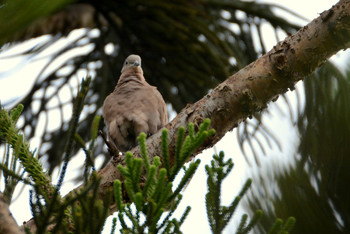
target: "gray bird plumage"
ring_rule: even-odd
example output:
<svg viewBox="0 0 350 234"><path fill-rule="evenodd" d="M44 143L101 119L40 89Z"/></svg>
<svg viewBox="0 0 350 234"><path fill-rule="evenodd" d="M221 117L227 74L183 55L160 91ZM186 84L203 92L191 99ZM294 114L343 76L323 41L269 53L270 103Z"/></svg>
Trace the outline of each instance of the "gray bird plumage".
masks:
<svg viewBox="0 0 350 234"><path fill-rule="evenodd" d="M156 133L160 129L168 123L166 105L160 93L155 87L148 84L145 80L141 66L141 58L137 55L129 55L124 63L119 80L113 92L109 95L106 98L103 105L103 115L109 138L116 146L120 151L125 152L137 144L136 137L142 132L146 133L147 135Z"/></svg>

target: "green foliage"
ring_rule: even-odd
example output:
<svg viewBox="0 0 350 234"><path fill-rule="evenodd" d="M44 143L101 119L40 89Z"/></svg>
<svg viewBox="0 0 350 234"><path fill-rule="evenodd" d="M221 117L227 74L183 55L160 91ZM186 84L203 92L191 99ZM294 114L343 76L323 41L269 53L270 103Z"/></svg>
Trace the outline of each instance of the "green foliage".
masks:
<svg viewBox="0 0 350 234"><path fill-rule="evenodd" d="M251 211L263 206L266 214L253 230L258 233L266 233L274 222L274 216L285 218L293 214L297 221L292 229L296 233L347 233L350 225L350 205L349 201L350 193L349 185L350 177L350 146L349 142L350 136L350 69L341 72L330 63L326 63L311 76L304 80L305 98L305 106L298 115L297 122L299 142L295 146L295 155L282 155L294 158L288 166L282 166L276 162L269 166L268 172L253 178L258 186L254 186L249 196L248 204Z"/></svg>
<svg viewBox="0 0 350 234"><path fill-rule="evenodd" d="M0 33L0 47L4 43L19 36L19 32L23 31L27 27L33 22L42 18L43 17L53 13L55 11L65 5L72 1L70 0L55 0L51 1L39 0L32 1L20 0L5 0L0 2L0 28L2 29Z"/></svg>
<svg viewBox="0 0 350 234"><path fill-rule="evenodd" d="M23 179L24 170L23 169L17 161L17 158L13 151L11 150L10 145L6 145L5 149L4 156L0 165L4 179L5 187L3 193L9 203L11 202L12 196L15 189L19 181L20 182L21 181L27 184L29 184L32 182L27 180ZM23 105L20 104L15 108L10 111L10 118L11 120L14 125L17 121L23 109ZM1 135L0 137L0 143L1 141ZM1 179L1 174L0 177Z"/></svg>
<svg viewBox="0 0 350 234"><path fill-rule="evenodd" d="M81 83L81 87L77 95L73 108L73 114L70 122L69 125L68 135L66 139L66 142L64 150L64 158L63 156L64 161L59 180L57 185L57 189L59 190L61 186L64 179L69 160L70 160L71 154L73 150L74 141L73 140L75 135L77 135L76 131L79 123L79 118L81 114L84 105L84 101L86 97L89 87L91 81L91 77L87 77L87 79L82 79ZM95 129L96 133L97 136L97 129ZM93 127L94 129L94 124Z"/></svg>
<svg viewBox="0 0 350 234"><path fill-rule="evenodd" d="M188 159L191 155L193 151L197 148L204 142L206 138L211 136L215 134L215 130L213 129L208 130L210 123L210 119L205 119L203 123L201 124L197 133L194 133L194 124L189 122L188 129L188 134L184 140L185 129L182 127L179 128L178 133L178 137L176 141L175 157L174 162L174 166L172 167L168 166L169 157L167 153L167 146L164 142L162 146L163 151L163 155L165 163L166 168L168 173L168 177L170 181L173 181L175 177L180 170L183 165ZM163 132L163 138L166 139L167 137L166 133Z"/></svg>
<svg viewBox="0 0 350 234"><path fill-rule="evenodd" d="M284 234L289 233L289 232L293 227L295 223L295 218L293 217L289 217L283 226L283 220L281 219L277 219L269 231L268 234Z"/></svg>
<svg viewBox="0 0 350 234"><path fill-rule="evenodd" d="M207 181L208 191L206 195L206 204L208 220L212 231L215 234L221 233L226 226L230 220L241 198L247 191L251 184L251 180L248 179L238 196L233 200L229 206L221 206L221 185L226 176L230 173L233 168L233 164L232 159L228 159L225 163L224 158L224 153L220 151L219 155L214 155L211 162L211 166L207 165L205 167L208 177ZM241 223L238 229L237 233L248 233L252 225L254 225L261 215L260 210L247 226L244 226L247 217L245 216L242 218Z"/></svg>
<svg viewBox="0 0 350 234"><path fill-rule="evenodd" d="M12 194L16 184L20 181L31 186L30 195L30 204L34 222L36 227L36 233L46 233L49 231L53 233L65 233L69 232L80 233L96 233L101 232L105 220L109 214L109 205L112 201L107 199L102 202L97 196L100 180L95 173L91 174L89 179L82 188L69 194L67 197L61 197L59 190L61 186L74 144L73 137L77 136L76 131L80 114L83 107L84 99L87 93L90 81L89 77L88 79L82 81L81 88L78 93L74 106L72 119L65 149L65 159L57 186L53 186L50 177L46 175L38 160L30 150L29 144L25 139L16 126L16 122L20 116L23 106L21 105L7 113L1 106L0 113L0 139L4 140L8 145L4 162L1 167L5 182L5 187L4 192L10 204ZM95 138L96 140L100 117L96 117L94 123L91 128L91 134L92 138L88 153L92 154ZM16 171L23 169L23 173L19 176ZM24 178L24 171L28 174L30 179ZM12 149L12 154L10 158L10 146ZM85 145L84 141L79 143Z"/></svg>
<svg viewBox="0 0 350 234"><path fill-rule="evenodd" d="M100 123L101 117L102 116L96 115L94 119L91 128L91 142L90 142L88 147L87 147L85 142L80 135L76 132L74 136L74 138L76 142L81 148L84 152L85 154L84 173L84 179L85 183L88 180L89 174L91 170L89 169L92 169L92 171L95 171L94 160L94 154L95 144L98 133L98 128Z"/></svg>
<svg viewBox="0 0 350 234"><path fill-rule="evenodd" d="M9 204L11 202L12 196L15 189L17 185L20 181L27 184L31 184L31 181L27 180L23 178L24 171L23 169L17 161L15 156L8 145L5 148L4 156L0 165L0 169L2 172L2 176L0 173L0 179L3 175L5 187L3 193Z"/></svg>
<svg viewBox="0 0 350 234"><path fill-rule="evenodd" d="M109 205L112 201L110 199L102 202L97 196L98 186L99 188L100 179L93 173L89 181L79 190L74 192L63 198L61 198L56 194L49 200L44 201L39 194L30 193L30 202L33 218L37 229L36 233L46 233L49 231L53 233L65 233L69 232L76 233L100 233L106 219L109 214Z"/></svg>
<svg viewBox="0 0 350 234"><path fill-rule="evenodd" d="M237 229L236 233L239 234L249 233L251 229L255 226L262 216L263 212L260 210L256 210L253 217L249 223L247 224L248 215L246 214L242 215L242 217L238 228Z"/></svg>
<svg viewBox="0 0 350 234"><path fill-rule="evenodd" d="M10 164L8 158L1 167L5 180L5 188L4 193L10 202L15 185L20 181L30 185L35 189L30 191L30 203L34 221L37 229L37 233L46 233L51 223L57 224L52 228L51 232L64 231L64 232L75 230L75 233L87 233L87 230L93 230L92 233L97 233L94 231L102 230L103 225L108 213L108 205L111 201L104 201L104 205L100 200L96 199L96 194L99 182L99 180L96 176L92 176L89 183L82 189L72 195L62 198L59 193L58 189L53 186L50 179L44 172L38 160L29 149L29 144L19 132L15 125L23 106L18 106L9 113L1 108L0 113L0 137L12 147L13 151L13 155ZM22 168L26 171L32 180L25 179L22 175L15 174L16 168ZM7 157L11 150L7 149ZM22 164L17 165L17 159Z"/></svg>
<svg viewBox="0 0 350 234"><path fill-rule="evenodd" d="M22 127L26 127L27 137L31 138L37 132L36 128L41 116L50 113L52 109L58 110L62 116L66 102L54 108L48 104L58 97L67 87L73 91L76 87L74 81L81 71L96 75L92 80L90 92L85 101L87 110L82 117L78 132L84 141L88 141L90 127L94 118L99 112L105 98L112 91L118 79L123 62L127 55L134 53L140 54L143 60L142 64L146 79L151 84L157 86L167 103L171 104L175 111L179 111L188 103L194 103L208 93L208 91L246 65L258 58L269 49L264 46L264 25L270 26L279 41L281 32L292 33L300 27L289 22L275 12L277 10L293 15L290 11L276 5L255 1L235 1L219 0L213 1L189 0L161 1L157 0L105 1L94 1L92 5L87 1L81 1L77 4L64 0L42 1L8 0L0 7L0 41L15 42L11 38L12 32L24 31L19 36L18 40L24 40L42 35L47 36L31 41L27 47L13 56L28 56L29 62L42 53L51 53L48 63L36 74L37 78L24 98L16 99L12 102L21 101L24 105L24 123ZM67 130L68 120L56 120L48 119L49 124L53 121L60 126L55 130L45 130L41 137L41 142L46 147L38 147L40 156L48 156L48 162L54 167L61 164ZM57 41L65 41L64 37L77 28L67 44L57 48ZM74 54L78 48L93 48L90 52ZM105 153L101 144L94 149L97 155ZM43 18L39 24L33 20L47 15L53 17ZM40 108L37 112L31 106L34 101ZM106 46L116 49L111 53L107 53ZM41 95L42 92L46 93L53 90L53 95ZM3 51L11 50L13 46L7 46ZM23 23L19 27L15 20ZM245 134L239 134L243 140Z"/></svg>
<svg viewBox="0 0 350 234"><path fill-rule="evenodd" d="M207 181L208 191L206 195L206 207L208 220L213 234L220 234L228 224L241 199L246 193L251 185L251 179L248 179L240 192L231 203L229 206L221 206L221 186L224 179L232 170L234 165L231 158L224 162L224 152L220 151L219 155L213 155L213 159L210 166L208 165L205 167L208 177ZM236 232L238 234L244 234L249 233L262 217L264 213L260 210L256 210L252 218L247 224L248 214L243 214L241 220ZM283 226L283 220L277 219L275 223L270 229L269 234L287 234L292 229L296 219L290 216Z"/></svg>
<svg viewBox="0 0 350 234"><path fill-rule="evenodd" d="M182 198L181 192L192 177L198 167L200 160L192 161L186 168L184 165L192 155L193 151L203 143L210 136L216 132L209 128L211 120L207 119L199 126L197 133L193 124L188 125L188 134L185 138L185 128L179 128L175 154L172 159L169 155L167 129L162 130L162 163L160 157L154 157L150 160L146 147L146 136L143 132L138 138L141 150L141 158L136 158L128 151L125 156L126 166L118 165L118 169L125 178L123 183L118 180L114 181L114 197L122 233L181 233L180 228L190 211L190 207L186 208L182 216L178 219L172 217ZM23 107L19 106L9 113L2 108L0 114L0 137L6 141L13 149L13 160L9 165L8 161L1 166L6 182L5 194L10 198L15 185L20 181L30 185L35 189L30 191L30 205L37 233L59 233L63 232L86 233L100 233L109 214L110 199L100 201L97 196L100 180L95 173L90 174L90 178L82 188L69 194L65 197L61 197L59 191L60 186L54 187L49 178L45 176L46 182L40 176L45 175L38 161L29 149L29 145L15 126ZM221 183L234 167L231 159L224 161L224 155L221 151L219 156L214 155L211 163L211 167L207 166L209 192L206 196L206 202L209 222L213 233L221 233L229 221L241 198L247 192L252 180L248 180L240 193L228 207L220 206ZM91 142L88 150L85 143L76 132L77 126L83 103L89 84L89 79L82 81L82 85L75 103L70 129L70 133L67 138L70 142L74 138L85 151L87 157L93 154L94 141L96 140L100 116L96 117L91 128ZM236 233L248 233L261 217L262 213L259 209L249 223L247 223L248 215L243 215ZM269 233L288 233L296 220L290 218L283 226L283 221L277 220ZM24 169L30 176L30 181L15 173L16 166L12 166L18 158ZM73 143L67 143L63 170L67 167ZM173 189L173 181L182 167L184 175L177 187ZM117 219L113 219L112 234L116 228ZM59 186L65 177L62 171L59 181ZM127 222L126 218L131 222L131 226ZM111 194L106 198L112 198ZM163 213L168 210L168 214Z"/></svg>
<svg viewBox="0 0 350 234"><path fill-rule="evenodd" d="M74 233L101 233L106 219L109 215L109 205L111 202L111 196L105 196L110 199L103 201L97 198L97 193L99 182L99 178L98 180L93 172L92 177L89 182L91 187L91 192L83 197L79 193L78 197L81 199L73 199L80 203L74 202L73 204L71 201L72 218L74 225Z"/></svg>
<svg viewBox="0 0 350 234"><path fill-rule="evenodd" d="M167 102L171 103L176 110L180 110L186 103L196 101L218 82L265 52L260 29L263 22L269 22L278 36L277 30L292 32L297 27L275 15L273 6L256 2L238 1L190 1L166 2L157 1L105 1L95 2L96 16L96 24L100 34L98 38L90 36L89 30L81 37L53 55L51 61L39 72L38 77L48 73L47 78L37 79L31 90L23 100L25 104L24 127L31 127L28 138L33 137L40 114L48 114L50 108L47 104L66 86L56 84L63 83L69 84L79 70L87 68L89 64L102 63L95 71L97 75L93 80L92 91L85 100L92 107L97 107L82 119L82 127L76 137L80 142L86 154L85 181L88 177L88 167L93 167L92 149L94 148L94 135L89 146L85 147L91 124L107 93L111 91L123 59L131 52L141 53L144 60L146 78L164 94ZM347 86L327 78L329 82L316 84L319 80L309 86L316 92L308 92L309 108L298 122L303 136L300 150L306 156L298 167L314 166L312 176L307 176L305 172L297 168L280 180L287 178L284 188L290 189L290 184L297 179L304 181L299 188L296 203L288 202L289 209L296 208L299 214L307 211L306 207L317 208L317 220L324 225L321 231L331 233L349 226L349 190L345 189L349 179L348 147L349 131L348 99L343 99L334 87L346 90ZM1 1L0 16L0 44L38 18L53 13L64 1L34 1L12 0ZM41 182L48 187L52 187L41 167L35 161L34 152L29 153L30 157L24 157L26 149L24 137L18 135L14 144L8 146L5 160L2 165L2 170L6 183L5 193L10 197L18 180L31 184ZM39 156L48 155L52 164L61 163L64 148L60 142L67 142L65 124L63 120L57 131L43 133L42 142L51 145L51 150L39 152ZM91 53L66 60L58 69L74 68L68 75L56 71L48 72L51 63L73 49L90 44L95 48ZM22 53L33 57L53 45L61 36L56 36L45 41L41 41ZM17 159L25 161L29 164L33 157L35 166L31 168L28 164L25 171L32 171L31 180L24 179ZM259 37L262 51L254 49L253 37L254 29L258 30ZM112 43L119 51L110 55L105 53L105 45ZM172 163L164 148L162 157L165 168L170 168ZM36 99L42 108L37 112L33 111L30 104ZM270 145L271 135L265 128L261 133ZM40 98L40 92L45 92L52 88L56 90L55 95L44 95ZM158 174L157 167L150 166L151 178L155 178ZM310 178L316 180L318 189L327 192L318 193L310 182ZM313 215L307 214L298 223L305 221L306 226L310 226L308 220ZM107 16L108 25L103 24L98 20L101 15ZM308 198L300 209L297 205L303 197ZM276 207L283 211L288 209L278 201ZM58 33L62 36L71 31L73 27L66 27L68 31ZM334 214L338 214L342 217L343 225L338 221ZM238 26L238 33L232 32L231 25ZM237 64L229 65L228 58L233 58ZM150 179L146 191L151 191L152 179ZM58 22L70 22L75 25L75 20L69 21L64 18ZM319 211L324 211L331 216L321 216ZM253 126L252 136L257 132L257 126ZM245 17L236 17L237 13L244 13ZM178 165L181 165L181 157L176 157ZM171 170L166 170L167 178L172 174ZM327 103L326 109L318 106L323 103ZM254 141L248 141L249 146L253 146ZM324 229L326 223L333 227ZM48 21L48 28L55 28ZM62 115L64 105L59 106ZM183 139L180 139L178 146L182 145ZM19 117L13 114L13 121ZM29 35L21 39L33 37ZM241 138L242 146L245 138ZM136 197L140 201L140 193ZM304 123L309 123L305 129Z"/></svg>
<svg viewBox="0 0 350 234"><path fill-rule="evenodd" d="M312 75L304 80L305 100L305 105L298 106L296 117L287 100L292 124L298 127L300 139L300 145L296 146L295 151L298 151L292 164L284 168L276 164L269 166L274 169L272 174L263 174L254 179L259 185L249 202L251 211L262 205L261 199L269 203L267 218L260 223L258 232L266 232L274 221L272 217L286 217L291 214L295 215L298 221L294 229L298 233L335 233L345 229L349 220L350 208L347 202L350 192L346 189L350 176L349 172L350 162L347 157L350 151L347 142L350 136L349 107L350 96L349 75L347 70L347 76L331 63L327 61ZM299 103L304 103L298 92L294 92ZM271 186L271 181L277 181L277 186ZM309 225L311 219L313 223L317 223L320 225ZM278 191L274 191L271 187L278 187ZM338 215L345 216L339 219Z"/></svg>
<svg viewBox="0 0 350 234"><path fill-rule="evenodd" d="M114 193L117 209L120 211L118 217L122 227L121 232L144 233L144 232L155 233L179 233L182 224L190 211L190 207L187 208L179 220L170 217L178 206L182 198L180 193L193 176L201 160L189 163L186 169L184 165L191 155L192 152L207 138L215 133L211 128L209 131L210 120L206 119L200 126L198 132L195 133L193 123L189 124L188 129L188 136L184 139L185 128L180 128L178 132L177 142L174 163L170 163L167 135L167 131L165 128L162 133L162 152L164 165L162 165L159 157L155 157L150 161L146 147L146 135L142 132L138 138L141 151L141 158L134 158L130 151L126 153L125 158L126 166L118 165L119 170L125 179L123 184L118 179L114 183ZM184 174L178 186L173 190L173 181L182 167L184 170ZM123 189L122 184L125 188L128 199L127 204L124 204L123 197ZM132 225L131 227L126 224L125 216L131 221ZM164 218L163 215L166 210L170 211ZM146 176L142 176L145 170ZM134 203L133 207L130 203Z"/></svg>
<svg viewBox="0 0 350 234"><path fill-rule="evenodd" d="M6 179L10 186L9 182L11 179L11 186L7 188L11 190L6 192L9 199L19 178L15 176L10 179L10 170L13 176L16 172L16 160L19 160L24 169L24 171L28 174L39 193L47 199L52 195L55 190L50 181L50 178L44 173L41 165L38 160L30 150L28 142L25 139L16 126L16 122L18 119L22 110L24 106L20 105L13 109L9 114L6 110L1 107L0 112L0 139L2 139L12 148L13 152L12 160L6 159L4 165L3 163L2 168L8 168L4 170L5 181ZM9 153L9 147L7 151ZM10 160L12 162L9 164Z"/></svg>

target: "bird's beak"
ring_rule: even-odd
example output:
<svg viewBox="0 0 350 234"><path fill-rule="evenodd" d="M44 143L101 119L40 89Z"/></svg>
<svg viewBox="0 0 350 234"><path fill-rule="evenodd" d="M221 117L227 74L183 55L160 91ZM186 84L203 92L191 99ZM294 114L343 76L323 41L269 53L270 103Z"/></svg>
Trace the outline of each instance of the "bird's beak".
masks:
<svg viewBox="0 0 350 234"><path fill-rule="evenodd" d="M137 61L135 61L133 65L136 66L140 66L140 63Z"/></svg>

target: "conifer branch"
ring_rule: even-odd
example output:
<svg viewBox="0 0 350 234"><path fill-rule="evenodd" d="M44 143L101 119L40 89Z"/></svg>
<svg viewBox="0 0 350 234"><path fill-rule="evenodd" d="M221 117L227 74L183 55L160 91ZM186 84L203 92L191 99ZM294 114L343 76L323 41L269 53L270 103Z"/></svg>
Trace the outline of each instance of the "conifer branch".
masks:
<svg viewBox="0 0 350 234"><path fill-rule="evenodd" d="M79 120L80 115L84 105L84 101L88 91L91 80L91 77L87 77L86 81L83 79L81 83L81 87L77 95L76 100L74 103L73 111L73 115L71 120L69 124L69 127L67 139L64 151L63 165L57 185L57 190L60 190L60 188L63 182L70 157L71 153L73 149L73 140L75 135Z"/></svg>
<svg viewBox="0 0 350 234"><path fill-rule="evenodd" d="M130 152L126 152L125 159L125 167L120 164L117 167L124 178L124 186L128 197L122 196L123 192L122 182L119 180L114 181L114 191L116 206L120 213L118 216L122 227L122 231L136 231L142 234L146 229L151 233L166 232L179 232L179 229L190 211L189 206L185 211L179 221L175 219L170 220L182 197L180 193L194 174L201 160L190 163L180 183L174 192L172 190L172 182L179 171L184 165L193 150L207 138L215 133L213 129L208 130L211 121L208 118L199 128L196 134L193 124L189 125L188 135L183 142L184 134L184 128L180 128L177 141L180 151L176 154L178 158L176 163L171 165L166 158L169 154L167 151L167 129L163 130L161 143L163 151L162 155L166 157L162 159L164 166L158 156L151 157L152 163L146 147L146 135L142 132L138 138L141 151L141 158L134 157ZM164 219L162 223L159 222L165 210L169 210L169 214ZM131 228L126 224L124 216L128 218L132 224ZM131 203L134 203L136 210L134 214L131 208ZM144 215L146 220L142 223L140 220L140 215ZM145 170L145 177L143 180L142 173ZM122 204L125 200L131 202L126 204Z"/></svg>
<svg viewBox="0 0 350 234"><path fill-rule="evenodd" d="M48 201L52 195L55 189L52 185L48 175L45 174L43 169L37 158L33 154L29 149L29 145L25 138L20 132L16 126L16 122L19 117L22 110L24 106L20 105L15 108L9 113L1 107L0 112L0 139L3 139L10 145L14 152L15 157L19 159L24 169L28 174L36 188L39 192Z"/></svg>

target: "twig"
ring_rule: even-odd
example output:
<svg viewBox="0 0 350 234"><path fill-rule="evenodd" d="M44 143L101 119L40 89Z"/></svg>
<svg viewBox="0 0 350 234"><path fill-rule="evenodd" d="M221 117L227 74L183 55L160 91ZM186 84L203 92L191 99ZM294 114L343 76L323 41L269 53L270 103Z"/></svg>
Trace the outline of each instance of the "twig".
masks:
<svg viewBox="0 0 350 234"><path fill-rule="evenodd" d="M109 141L108 142L106 135L101 131L103 130L99 130L99 134L103 139L108 148L108 151L112 157L117 157L119 156L119 152L120 152L116 147L116 146Z"/></svg>

